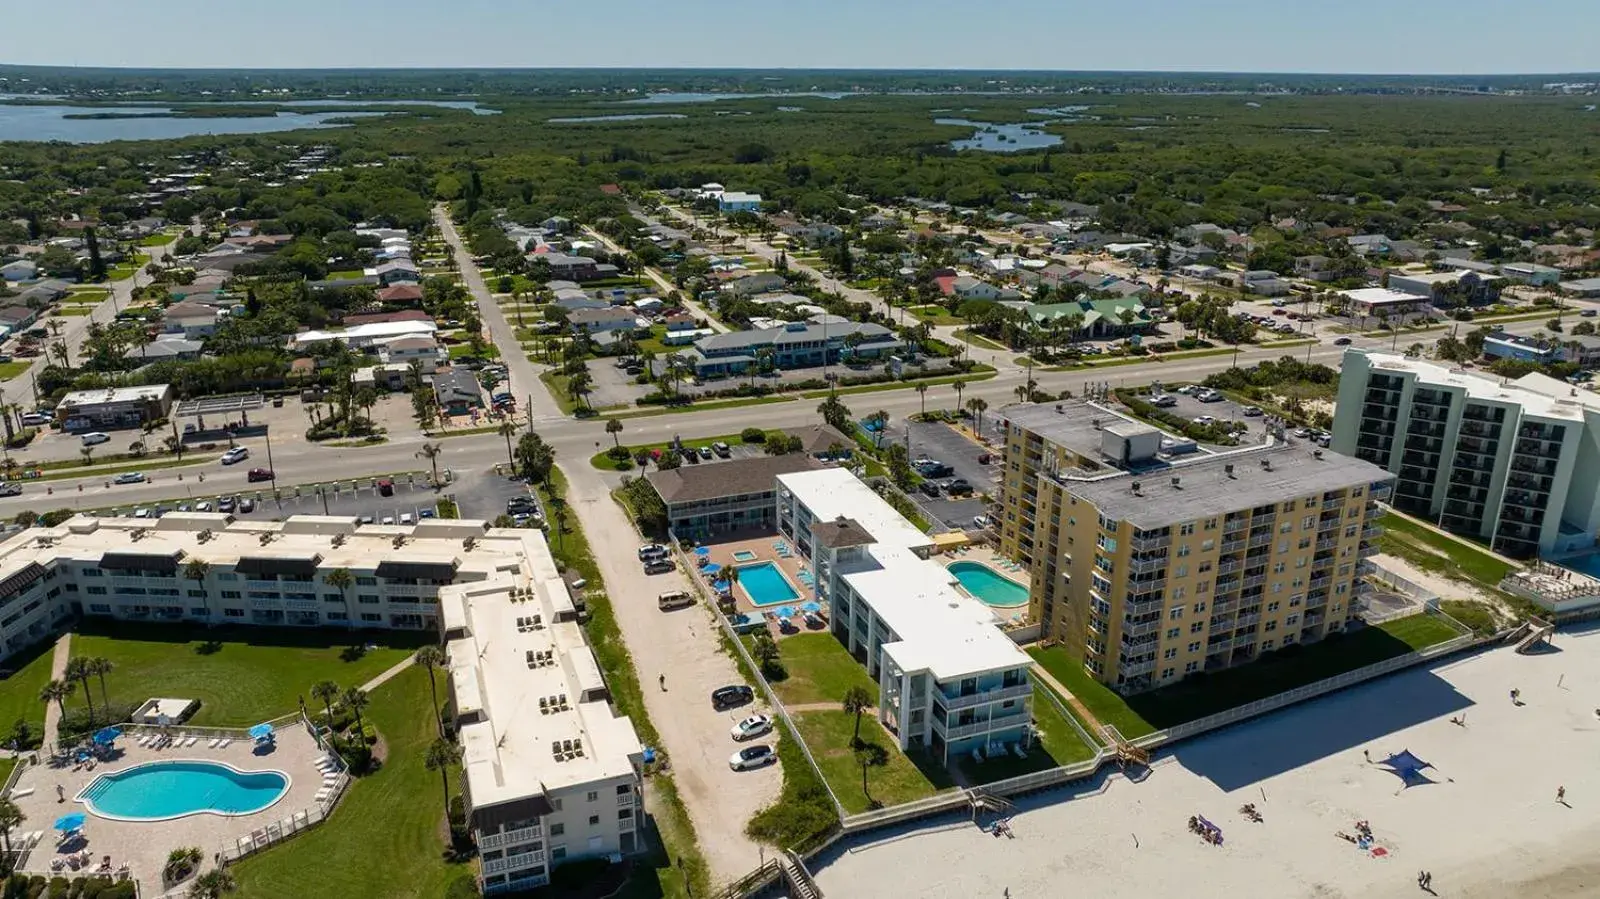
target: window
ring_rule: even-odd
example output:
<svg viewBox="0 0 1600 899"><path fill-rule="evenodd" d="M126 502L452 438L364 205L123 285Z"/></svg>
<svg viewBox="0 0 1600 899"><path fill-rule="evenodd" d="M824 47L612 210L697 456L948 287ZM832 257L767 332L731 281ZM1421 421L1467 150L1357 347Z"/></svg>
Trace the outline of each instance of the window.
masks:
<svg viewBox="0 0 1600 899"><path fill-rule="evenodd" d="M1200 661L1191 661L1186 664L1184 670L1186 674L1192 673L1198 670L1200 665Z"/></svg>
<svg viewBox="0 0 1600 899"><path fill-rule="evenodd" d="M1215 517L1205 520L1205 530L1210 531L1218 529L1219 519Z"/></svg>
<svg viewBox="0 0 1600 899"><path fill-rule="evenodd" d="M111 608L109 604L92 604L89 606L91 613L102 614L108 614L111 612Z"/></svg>
<svg viewBox="0 0 1600 899"><path fill-rule="evenodd" d="M82 573L84 577L100 577L104 576L103 571L97 568L85 568Z"/></svg>
<svg viewBox="0 0 1600 899"><path fill-rule="evenodd" d="M382 615L378 613L361 613L361 620L365 622L382 622Z"/></svg>
<svg viewBox="0 0 1600 899"><path fill-rule="evenodd" d="M1168 680L1175 676L1175 669L1171 667L1163 669L1160 676L1161 680Z"/></svg>
<svg viewBox="0 0 1600 899"><path fill-rule="evenodd" d="M1206 602L1198 602L1193 605L1193 610L1195 614L1203 613L1206 609Z"/></svg>
<svg viewBox="0 0 1600 899"><path fill-rule="evenodd" d="M1172 594L1172 599L1181 600L1185 598L1185 588L1180 586L1173 589Z"/></svg>
<svg viewBox="0 0 1600 899"><path fill-rule="evenodd" d="M617 814L618 820L629 820L633 815L632 809L619 809Z"/></svg>
<svg viewBox="0 0 1600 899"><path fill-rule="evenodd" d="M1210 561L1205 561L1200 563L1197 569L1197 574L1202 574L1209 573L1213 568L1213 563Z"/></svg>
<svg viewBox="0 0 1600 899"><path fill-rule="evenodd" d="M1179 546L1177 553L1178 557L1183 558L1189 556L1191 552L1191 547L1186 544Z"/></svg>
<svg viewBox="0 0 1600 899"><path fill-rule="evenodd" d="M1286 563L1282 561L1274 563L1273 572L1275 574L1281 574L1285 572L1286 567Z"/></svg>
<svg viewBox="0 0 1600 899"><path fill-rule="evenodd" d="M1214 549L1216 541L1213 539L1209 539L1202 542L1201 550L1208 552Z"/></svg>
<svg viewBox="0 0 1600 899"><path fill-rule="evenodd" d="M616 795L629 795L633 792L631 786L627 784L619 784L616 788Z"/></svg>
<svg viewBox="0 0 1600 899"><path fill-rule="evenodd" d="M1308 515L1302 518L1301 529L1304 530L1310 530L1315 526L1316 518L1315 516Z"/></svg>
<svg viewBox="0 0 1600 899"><path fill-rule="evenodd" d="M1176 647L1169 647L1163 652L1163 660L1171 660L1175 658L1177 654L1177 650Z"/></svg>
<svg viewBox="0 0 1600 899"><path fill-rule="evenodd" d="M207 609L203 607L191 607L189 610L189 614L194 617L206 617L210 614Z"/></svg>
<svg viewBox="0 0 1600 899"><path fill-rule="evenodd" d="M92 586L92 585L85 588L84 592L89 595L106 595L108 591L106 587L100 586Z"/></svg>
<svg viewBox="0 0 1600 899"><path fill-rule="evenodd" d="M1280 603L1277 601L1268 602L1267 610L1268 614L1278 611L1280 607Z"/></svg>
<svg viewBox="0 0 1600 899"><path fill-rule="evenodd" d="M325 613L324 613L329 621L344 621L348 619L347 613L341 610L331 610Z"/></svg>
<svg viewBox="0 0 1600 899"><path fill-rule="evenodd" d="M564 834L564 823L555 823L550 826L549 835L552 837L560 836ZM564 853L564 850L558 849L556 851Z"/></svg>
<svg viewBox="0 0 1600 899"><path fill-rule="evenodd" d="M323 597L324 601L330 603L342 603L343 600L341 594L324 594Z"/></svg>
<svg viewBox="0 0 1600 899"><path fill-rule="evenodd" d="M593 827L599 825L600 821L600 817L598 814L589 816L589 826Z"/></svg>
<svg viewBox="0 0 1600 899"><path fill-rule="evenodd" d="M235 581L239 579L237 573L227 572L223 572L216 575L217 579L224 581Z"/></svg>
<svg viewBox="0 0 1600 899"><path fill-rule="evenodd" d="M244 609L230 608L224 608L224 617L235 618L243 618L245 614Z"/></svg>
<svg viewBox="0 0 1600 899"><path fill-rule="evenodd" d="M1279 527L1279 534L1287 534L1291 532L1293 528L1291 522L1284 521Z"/></svg>
<svg viewBox="0 0 1600 899"><path fill-rule="evenodd" d="M1271 651L1274 647L1276 641L1269 639L1263 642L1261 648L1261 652L1266 652Z"/></svg>
<svg viewBox="0 0 1600 899"><path fill-rule="evenodd" d="M1180 620L1183 618L1184 606L1180 605L1172 608L1169 612L1169 620Z"/></svg>
<svg viewBox="0 0 1600 899"><path fill-rule="evenodd" d="M1168 640L1173 640L1179 638L1182 629L1174 627L1167 630L1165 637Z"/></svg>
<svg viewBox="0 0 1600 899"><path fill-rule="evenodd" d="M358 586L377 586L377 580L375 577L359 576L355 579Z"/></svg>
<svg viewBox="0 0 1600 899"><path fill-rule="evenodd" d="M380 596L373 594L358 594L358 600L360 604L376 604L380 602Z"/></svg>
<svg viewBox="0 0 1600 899"><path fill-rule="evenodd" d="M1181 578L1188 575L1188 566L1185 564L1181 564L1176 567L1174 577Z"/></svg>
<svg viewBox="0 0 1600 899"><path fill-rule="evenodd" d="M1209 593L1211 589L1211 581L1200 581L1196 588L1196 595L1204 595Z"/></svg>
<svg viewBox="0 0 1600 899"><path fill-rule="evenodd" d="M238 599L242 597L240 591L232 591L224 590L219 592L222 599Z"/></svg>
<svg viewBox="0 0 1600 899"><path fill-rule="evenodd" d="M1274 620L1267 622L1263 632L1274 632L1277 628L1278 622Z"/></svg>
<svg viewBox="0 0 1600 899"><path fill-rule="evenodd" d="M1205 629L1205 622L1201 621L1194 621L1190 627L1190 634L1199 634Z"/></svg>
<svg viewBox="0 0 1600 899"><path fill-rule="evenodd" d="M1295 642L1295 635L1291 634L1286 634L1282 640L1283 646L1288 646Z"/></svg>
<svg viewBox="0 0 1600 899"><path fill-rule="evenodd" d="M194 598L203 598L207 595L205 591L191 589L187 591L187 596Z"/></svg>
<svg viewBox="0 0 1600 899"><path fill-rule="evenodd" d="M598 791L588 791L586 798L586 802L593 803L598 801L599 796Z"/></svg>
<svg viewBox="0 0 1600 899"><path fill-rule="evenodd" d="M1310 537L1303 537L1298 541L1297 548L1303 550L1310 548L1312 541Z"/></svg>
<svg viewBox="0 0 1600 899"><path fill-rule="evenodd" d="M1283 581L1274 581L1272 587L1272 593L1281 593L1283 588Z"/></svg>
<svg viewBox="0 0 1600 899"><path fill-rule="evenodd" d="M1299 621L1300 616L1297 614L1290 614L1285 619L1285 626L1295 626Z"/></svg>
<svg viewBox="0 0 1600 899"><path fill-rule="evenodd" d="M1189 536L1193 535L1195 528L1194 522L1181 524L1180 531L1180 536Z"/></svg>

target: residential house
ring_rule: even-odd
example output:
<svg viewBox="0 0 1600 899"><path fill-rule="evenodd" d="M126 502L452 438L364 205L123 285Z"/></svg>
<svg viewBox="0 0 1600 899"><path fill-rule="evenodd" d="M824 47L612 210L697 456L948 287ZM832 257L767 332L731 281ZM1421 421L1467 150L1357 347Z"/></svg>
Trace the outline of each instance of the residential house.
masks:
<svg viewBox="0 0 1600 899"><path fill-rule="evenodd" d="M1507 359L1540 363L1551 363L1561 361L1565 355L1565 349L1557 343L1498 331L1487 335L1484 341L1483 355L1490 358Z"/></svg>
<svg viewBox="0 0 1600 899"><path fill-rule="evenodd" d="M438 407L451 415L467 414L473 410L482 408L484 404L481 387L474 372L464 368L448 368L437 372L430 378Z"/></svg>
<svg viewBox="0 0 1600 899"><path fill-rule="evenodd" d="M346 327L393 322L425 322L432 323L434 319L425 312L417 309L404 309L390 312L347 315L341 320L341 324Z"/></svg>
<svg viewBox="0 0 1600 899"><path fill-rule="evenodd" d="M997 286L970 276L958 276L951 280L950 294L965 300L987 300L994 301L1000 299L1002 289Z"/></svg>
<svg viewBox="0 0 1600 899"><path fill-rule="evenodd" d="M1296 276L1310 281L1323 282L1337 280L1337 272L1333 260L1326 256L1320 255L1305 255L1294 258L1294 271Z"/></svg>
<svg viewBox="0 0 1600 899"><path fill-rule="evenodd" d="M389 340L407 336L432 336L439 330L433 321L414 321L402 320L359 325L338 330L309 330L297 334L290 342L291 348L302 349L319 343L337 340L354 349L361 350Z"/></svg>
<svg viewBox="0 0 1600 899"><path fill-rule="evenodd" d="M164 331L167 333L180 334L189 339L203 338L214 333L222 312L215 308L197 303L179 302L166 308L163 313Z"/></svg>
<svg viewBox="0 0 1600 899"><path fill-rule="evenodd" d="M1346 242L1357 255L1380 255L1388 253L1390 249L1391 241L1385 234L1360 234L1347 237Z"/></svg>
<svg viewBox="0 0 1600 899"><path fill-rule="evenodd" d="M582 310L610 309L612 305L608 302L592 298L580 290L557 292L552 304L566 312L574 312Z"/></svg>
<svg viewBox="0 0 1600 899"><path fill-rule="evenodd" d="M419 284L402 282L385 287L377 291L376 296L378 301L386 305L415 306L422 304L424 294Z"/></svg>
<svg viewBox="0 0 1600 899"><path fill-rule="evenodd" d="M1572 296L1588 298L1600 297L1600 277L1587 278L1561 282L1559 286L1564 291Z"/></svg>
<svg viewBox="0 0 1600 899"><path fill-rule="evenodd" d="M1177 269L1177 274L1183 277L1209 281L1216 280L1223 272L1215 266L1202 264L1188 264Z"/></svg>
<svg viewBox="0 0 1600 899"><path fill-rule="evenodd" d="M17 304L0 307L0 338L18 333L29 328L39 319L40 310L32 308L26 305Z"/></svg>
<svg viewBox="0 0 1600 899"><path fill-rule="evenodd" d="M724 191L718 199L719 210L725 214L741 212L760 213L762 198L759 194L751 193Z"/></svg>
<svg viewBox="0 0 1600 899"><path fill-rule="evenodd" d="M799 451L824 461L837 461L850 459L853 455L855 441L830 425L822 423L806 426L782 429L784 434L801 439Z"/></svg>
<svg viewBox="0 0 1600 899"><path fill-rule="evenodd" d="M553 278L580 282L595 280L598 276L596 260L588 257L571 255L560 253L549 253L542 256L548 264Z"/></svg>
<svg viewBox="0 0 1600 899"><path fill-rule="evenodd" d="M70 282L58 279L44 279L36 282L24 288L15 299L22 303L32 305L47 305L56 302L70 294Z"/></svg>
<svg viewBox="0 0 1600 899"><path fill-rule="evenodd" d="M203 348L203 342L175 334L163 334L148 344L131 348L124 353L124 358L146 364L170 361L186 361L200 358Z"/></svg>
<svg viewBox="0 0 1600 899"><path fill-rule="evenodd" d="M420 283L421 278L420 273L416 266L408 261L393 261L379 264L373 272L377 279L377 283L386 287L401 283Z"/></svg>
<svg viewBox="0 0 1600 899"><path fill-rule="evenodd" d="M787 287L787 281L780 275L768 272L762 272L743 275L723 285L722 289L739 296L752 296L760 294L783 290Z"/></svg>
<svg viewBox="0 0 1600 899"><path fill-rule="evenodd" d="M31 260L21 259L0 265L0 280L14 282L31 281L38 277L38 268L36 263Z"/></svg>
<svg viewBox="0 0 1600 899"><path fill-rule="evenodd" d="M1578 364L1581 368L1590 369L1600 367L1600 335L1569 335L1562 336L1560 345L1564 352L1566 361Z"/></svg>
<svg viewBox="0 0 1600 899"><path fill-rule="evenodd" d="M1490 303L1498 298L1500 277L1462 269L1453 271L1415 274L1389 273L1388 286L1394 290L1428 296L1435 305L1448 306L1464 303L1474 305Z"/></svg>
<svg viewBox="0 0 1600 899"><path fill-rule="evenodd" d="M441 353L436 340L430 337L401 337L378 345L378 355L384 364L408 364L415 359L426 364L440 361Z"/></svg>
<svg viewBox="0 0 1600 899"><path fill-rule="evenodd" d="M1291 286L1288 282L1283 280L1277 272L1268 270L1251 270L1243 273L1239 279L1240 289L1252 294L1264 296L1278 296L1285 295L1291 292Z"/></svg>
<svg viewBox="0 0 1600 899"><path fill-rule="evenodd" d="M624 308L607 308L587 309L579 309L569 314L567 318L572 330L591 334L607 331L635 331L642 327L636 314L631 310Z"/></svg>
<svg viewBox="0 0 1600 899"><path fill-rule="evenodd" d="M644 477L661 499L667 510L667 518L672 534L678 539L702 539L719 534L756 529L772 531L776 526L778 487L776 479L779 475L820 469L820 464L805 454L796 453L777 456L760 456L733 460L712 465L686 465L673 469L648 472Z"/></svg>

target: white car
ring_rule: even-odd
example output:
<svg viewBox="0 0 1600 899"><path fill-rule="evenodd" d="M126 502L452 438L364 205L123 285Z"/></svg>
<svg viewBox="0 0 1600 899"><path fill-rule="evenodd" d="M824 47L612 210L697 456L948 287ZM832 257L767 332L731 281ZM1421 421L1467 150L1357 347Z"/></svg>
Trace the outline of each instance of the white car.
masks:
<svg viewBox="0 0 1600 899"><path fill-rule="evenodd" d="M777 759L777 755L771 746L764 744L759 744L743 748L730 757L729 763L732 770L739 771L754 769L775 763Z"/></svg>
<svg viewBox="0 0 1600 899"><path fill-rule="evenodd" d="M1206 426L1214 424L1217 420L1213 417L1208 415L1202 415L1194 418L1193 423L1197 425Z"/></svg>
<svg viewBox="0 0 1600 899"><path fill-rule="evenodd" d="M41 413L35 412L22 415L22 425L30 427L49 425L53 420L52 416Z"/></svg>
<svg viewBox="0 0 1600 899"><path fill-rule="evenodd" d="M402 512L399 517L399 523L402 525L410 525L414 524L414 517L412 512Z"/></svg>
<svg viewBox="0 0 1600 899"><path fill-rule="evenodd" d="M1162 394L1150 398L1151 405L1161 408L1171 407L1177 405L1177 400L1175 396L1168 394Z"/></svg>
<svg viewBox="0 0 1600 899"><path fill-rule="evenodd" d="M83 446L93 446L109 442L111 439L110 435L102 432L92 432L81 435L81 442Z"/></svg>
<svg viewBox="0 0 1600 899"><path fill-rule="evenodd" d="M386 516L388 515L382 517L380 523L383 525L395 525L395 518L392 516Z"/></svg>
<svg viewBox="0 0 1600 899"><path fill-rule="evenodd" d="M244 447L235 447L225 452L221 458L222 465L232 465L249 458L250 452L248 448Z"/></svg>
<svg viewBox="0 0 1600 899"><path fill-rule="evenodd" d="M1241 413L1247 417L1259 417L1265 413L1260 406L1248 405L1241 408Z"/></svg>
<svg viewBox="0 0 1600 899"><path fill-rule="evenodd" d="M772 728L772 720L770 716L763 714L756 714L745 718L733 726L731 730L731 736L736 741L742 741L768 733Z"/></svg>

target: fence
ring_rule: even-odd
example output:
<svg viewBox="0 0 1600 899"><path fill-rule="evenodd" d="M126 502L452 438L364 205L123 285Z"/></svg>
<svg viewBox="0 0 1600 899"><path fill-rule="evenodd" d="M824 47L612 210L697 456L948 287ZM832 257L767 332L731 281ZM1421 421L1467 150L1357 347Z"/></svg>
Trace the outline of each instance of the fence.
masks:
<svg viewBox="0 0 1600 899"><path fill-rule="evenodd" d="M1369 558L1365 563L1370 578L1392 587L1397 592L1424 603L1437 603L1439 596L1421 585L1414 582ZM1372 624L1378 622L1368 619Z"/></svg>
<svg viewBox="0 0 1600 899"><path fill-rule="evenodd" d="M675 549L680 565L694 586L697 593L711 610L721 630L754 676L758 685L769 704L782 720L789 734L802 751L820 783L824 786L838 816L844 817L843 807L805 741L800 736L800 731L755 661L750 655L731 623L723 613L692 561L674 535L669 535L671 544Z"/></svg>

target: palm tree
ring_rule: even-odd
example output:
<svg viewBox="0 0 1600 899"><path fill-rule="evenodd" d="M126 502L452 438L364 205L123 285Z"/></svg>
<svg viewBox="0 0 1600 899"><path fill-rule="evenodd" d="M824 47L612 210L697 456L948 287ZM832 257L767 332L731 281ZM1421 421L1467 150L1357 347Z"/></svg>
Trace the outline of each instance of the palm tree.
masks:
<svg viewBox="0 0 1600 899"><path fill-rule="evenodd" d="M9 836L10 832L22 824L26 817L11 799L0 798L0 839L3 839L5 850L8 854L12 851Z"/></svg>
<svg viewBox="0 0 1600 899"><path fill-rule="evenodd" d="M424 443L421 450L414 455L419 458L424 458L429 461L432 469L433 485L437 486L439 482L437 460L442 453L442 445L436 443L432 444Z"/></svg>
<svg viewBox="0 0 1600 899"><path fill-rule="evenodd" d="M975 426L974 433L981 437L982 431L982 417L988 406L987 402L981 397L976 397L967 401L966 408L974 414L975 420Z"/></svg>
<svg viewBox="0 0 1600 899"><path fill-rule="evenodd" d="M961 397L967 383L965 379L957 378L951 384L956 393L957 401L956 410L959 411L962 407Z"/></svg>
<svg viewBox="0 0 1600 899"><path fill-rule="evenodd" d="M354 577L348 569L343 567L334 569L324 576L324 582L340 591L342 601L345 607L347 626L354 628L355 622L348 599L348 589L354 584Z"/></svg>
<svg viewBox="0 0 1600 899"><path fill-rule="evenodd" d="M58 710L61 716L65 717L64 700L74 692L74 684L58 679L51 679L41 690L39 696L40 700L47 704L53 701L58 705Z"/></svg>
<svg viewBox="0 0 1600 899"><path fill-rule="evenodd" d="M867 775L869 767L884 764L887 760L887 753L879 744L858 744L854 746L853 751L854 758L861 767L862 777L861 783L863 794L867 798L870 807L877 808L882 804L874 800L869 791Z"/></svg>
<svg viewBox="0 0 1600 899"><path fill-rule="evenodd" d="M919 399L921 404L921 417L926 419L926 394L929 386L925 383L920 383L915 386L916 391L919 395Z"/></svg>
<svg viewBox="0 0 1600 899"><path fill-rule="evenodd" d="M508 420L501 424L496 432L505 439L508 453L508 459L513 469L515 468L515 460L512 447L512 437L516 435L518 428L512 421Z"/></svg>
<svg viewBox="0 0 1600 899"><path fill-rule="evenodd" d="M440 771L446 817L449 816L450 796L448 770L460 764L462 753L460 747L454 743L441 737L430 743L424 762L428 771Z"/></svg>
<svg viewBox="0 0 1600 899"><path fill-rule="evenodd" d="M88 679L92 676L88 668L88 659L84 657L72 657L67 664L64 674L66 680L75 684L81 683L84 689L90 724L94 723L95 716L92 699L92 695L88 687Z"/></svg>
<svg viewBox="0 0 1600 899"><path fill-rule="evenodd" d="M94 451L94 447L90 446L80 448L79 452L83 459L83 464L86 466L91 464Z"/></svg>
<svg viewBox="0 0 1600 899"><path fill-rule="evenodd" d="M102 698L102 708L109 710L109 706L105 678L115 667L114 663L103 657L96 657L88 660L87 664L89 672L97 677L101 686Z"/></svg>
<svg viewBox="0 0 1600 899"><path fill-rule="evenodd" d="M615 449L620 450L620 441L618 436L624 429L623 422L617 418L610 418L605 425L605 432L613 436Z"/></svg>
<svg viewBox="0 0 1600 899"><path fill-rule="evenodd" d="M184 564L183 577L194 582L202 599L203 605L206 609L207 624L211 624L208 590L206 588L205 583L209 575L210 564L201 558L192 557Z"/></svg>
<svg viewBox="0 0 1600 899"><path fill-rule="evenodd" d="M858 686L852 686L845 693L842 700L842 706L844 711L855 716L854 730L851 742L853 746L860 744L859 732L862 713L872 706L873 697L865 688Z"/></svg>
<svg viewBox="0 0 1600 899"><path fill-rule="evenodd" d="M330 680L325 680L314 684L310 691L315 698L324 702L327 713L328 725L331 731L333 724L332 702L341 695L341 689L338 684Z"/></svg>
<svg viewBox="0 0 1600 899"><path fill-rule="evenodd" d="M342 703L348 707L354 715L358 733L364 738L364 725L361 712L369 705L370 700L366 692L357 687L352 687L345 691L341 698Z"/></svg>
<svg viewBox="0 0 1600 899"><path fill-rule="evenodd" d="M232 874L225 868L216 868L200 876L192 885L188 894L191 899L218 899L225 894L233 891L236 887L236 883Z"/></svg>
<svg viewBox="0 0 1600 899"><path fill-rule="evenodd" d="M436 723L439 734L443 735L442 723L437 694L437 687L435 677L435 670L447 664L449 660L441 647L434 645L429 645L421 648L415 655L413 659L414 664L426 668L428 673Z"/></svg>

